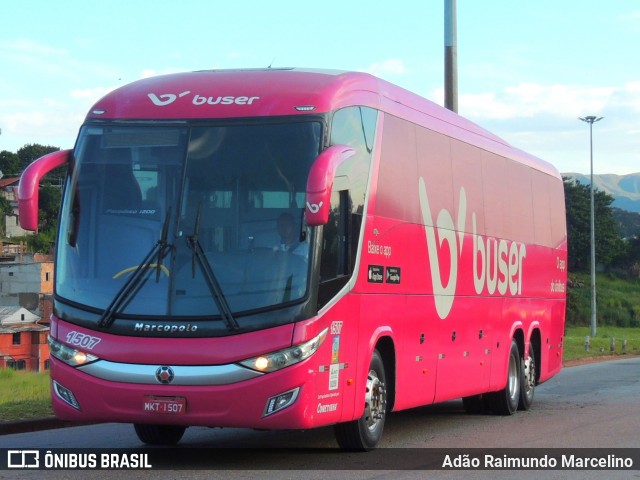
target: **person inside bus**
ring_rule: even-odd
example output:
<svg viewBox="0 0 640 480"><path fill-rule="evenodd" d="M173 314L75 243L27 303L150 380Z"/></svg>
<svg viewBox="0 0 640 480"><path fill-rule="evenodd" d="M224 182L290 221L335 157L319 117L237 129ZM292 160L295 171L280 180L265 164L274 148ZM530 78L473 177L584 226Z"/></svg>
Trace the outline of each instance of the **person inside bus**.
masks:
<svg viewBox="0 0 640 480"><path fill-rule="evenodd" d="M280 215L277 220L277 230L280 237L280 244L273 249L277 251L289 252L296 255L302 256L306 261L308 258L308 253L309 247L307 242L302 237L300 233L300 229L296 227L293 216L289 213L285 212Z"/></svg>
<svg viewBox="0 0 640 480"><path fill-rule="evenodd" d="M134 174L131 162L131 153L129 149L119 148L103 149L100 153L100 158L104 164L104 177L109 183L109 188L104 188L103 199L104 212L108 214L137 214L142 204L142 194L139 183Z"/></svg>

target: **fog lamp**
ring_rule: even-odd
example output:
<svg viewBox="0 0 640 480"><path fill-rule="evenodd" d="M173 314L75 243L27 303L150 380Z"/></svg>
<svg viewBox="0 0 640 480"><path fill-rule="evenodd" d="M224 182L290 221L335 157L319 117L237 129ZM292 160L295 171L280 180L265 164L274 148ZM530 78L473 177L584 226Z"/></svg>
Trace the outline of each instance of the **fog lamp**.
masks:
<svg viewBox="0 0 640 480"><path fill-rule="evenodd" d="M289 406L294 403L297 398L299 391L299 387L270 398L267 401L263 415L265 417L275 413Z"/></svg>

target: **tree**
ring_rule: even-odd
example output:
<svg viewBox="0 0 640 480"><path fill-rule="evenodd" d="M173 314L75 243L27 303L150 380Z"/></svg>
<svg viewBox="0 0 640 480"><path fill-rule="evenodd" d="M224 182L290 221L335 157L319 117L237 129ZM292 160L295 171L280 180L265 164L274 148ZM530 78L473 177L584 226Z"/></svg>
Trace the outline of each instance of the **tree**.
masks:
<svg viewBox="0 0 640 480"><path fill-rule="evenodd" d="M11 204L9 200L7 200L4 196L0 196L0 234L4 237L6 234L6 224L4 220L7 215L13 214L13 209Z"/></svg>
<svg viewBox="0 0 640 480"><path fill-rule="evenodd" d="M57 221L61 198L61 191L60 187L66 174L66 166L62 166L49 173L41 182L39 201L39 232L35 235L31 235L25 238L31 251L40 252L49 252L54 241L57 225ZM0 152L0 169L5 176L17 176L33 161L47 154L61 150L57 147L34 144L27 144L15 153L4 151ZM3 197L0 197L0 219L4 219L12 210L10 202ZM4 235L6 233L0 230L0 234Z"/></svg>
<svg viewBox="0 0 640 480"><path fill-rule="evenodd" d="M38 230L37 234L24 237L20 239L26 242L28 250L35 253L51 253L55 243L57 228L58 216L61 200L61 189L52 185L44 185L39 188Z"/></svg>
<svg viewBox="0 0 640 480"><path fill-rule="evenodd" d="M36 235L32 235L24 237L27 247L30 252L37 253L41 253L48 254L52 253L55 243L56 233L54 229L51 229L46 231L40 232Z"/></svg>
<svg viewBox="0 0 640 480"><path fill-rule="evenodd" d="M624 210L617 208L613 208L613 214L617 224L617 228L622 238L626 239L640 236L640 213Z"/></svg>
<svg viewBox="0 0 640 480"><path fill-rule="evenodd" d="M640 237L636 237L629 240L628 243L627 255L625 261L629 268L631 274L636 277L640 277Z"/></svg>
<svg viewBox="0 0 640 480"><path fill-rule="evenodd" d="M575 270L587 270L590 266L590 186L582 184L576 179L563 178L564 183L567 224L569 268ZM614 198L605 192L596 189L594 193L596 262L609 268L625 255L625 245L618 233L613 215L612 203Z"/></svg>
<svg viewBox="0 0 640 480"><path fill-rule="evenodd" d="M35 160L47 154L60 150L60 147L46 146L38 144L28 144L18 150L17 154L20 159L21 165L20 173L22 171ZM42 182L45 184L52 184L61 186L66 175L67 170L67 166L63 165L50 172L44 177Z"/></svg>
<svg viewBox="0 0 640 480"><path fill-rule="evenodd" d="M50 185L43 185L39 191L39 227L42 231L53 230L55 231L57 227L57 222L61 199L61 190L57 187Z"/></svg>
<svg viewBox="0 0 640 480"><path fill-rule="evenodd" d="M39 145L41 144L27 144L21 148L16 152L22 164L22 170L35 160L49 153L60 150L60 148L58 147Z"/></svg>
<svg viewBox="0 0 640 480"><path fill-rule="evenodd" d="M0 152L0 170L4 177L16 176L19 175L22 169L22 165L20 157L15 153L4 150L5 151Z"/></svg>

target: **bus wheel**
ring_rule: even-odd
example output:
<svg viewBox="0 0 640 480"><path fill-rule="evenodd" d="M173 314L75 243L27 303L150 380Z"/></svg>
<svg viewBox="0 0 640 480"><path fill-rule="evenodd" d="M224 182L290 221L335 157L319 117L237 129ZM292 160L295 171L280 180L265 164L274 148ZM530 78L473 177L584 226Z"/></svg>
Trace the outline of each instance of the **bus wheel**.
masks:
<svg viewBox="0 0 640 480"><path fill-rule="evenodd" d="M134 428L137 435L142 442L152 445L174 445L178 443L182 437L186 429L186 426L166 425L134 424Z"/></svg>
<svg viewBox="0 0 640 480"><path fill-rule="evenodd" d="M527 410L531 407L533 400L536 381L536 374L535 353L532 346L530 346L528 358L525 360L521 360L521 380L520 399L518 408L521 410Z"/></svg>
<svg viewBox="0 0 640 480"><path fill-rule="evenodd" d="M504 389L491 394L492 398L492 409L495 414L502 415L512 415L518 408L520 397L520 384L522 376L520 365L520 353L516 342L512 339L507 372L507 382Z"/></svg>
<svg viewBox="0 0 640 480"><path fill-rule="evenodd" d="M379 352L375 350L372 357L366 383L365 402L364 413L360 419L335 425L334 430L337 442L342 449L367 451L376 447L382 436L387 408L387 393L385 384L386 378L384 364Z"/></svg>

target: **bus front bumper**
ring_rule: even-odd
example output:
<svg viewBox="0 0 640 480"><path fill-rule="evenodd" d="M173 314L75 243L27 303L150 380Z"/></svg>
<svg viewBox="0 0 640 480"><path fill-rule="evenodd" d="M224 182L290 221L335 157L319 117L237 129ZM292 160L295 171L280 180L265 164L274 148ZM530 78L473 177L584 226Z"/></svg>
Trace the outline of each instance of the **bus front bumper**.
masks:
<svg viewBox="0 0 640 480"><path fill-rule="evenodd" d="M132 383L98 377L69 366L51 357L52 401L55 414L61 419L75 421L119 422L172 425L274 429L305 429L329 423L326 416L318 423L317 409L308 407L318 400L315 392L314 371L304 362L273 373L256 375L230 383L218 385L181 385L179 378L180 367L151 366L157 379L156 384Z"/></svg>

